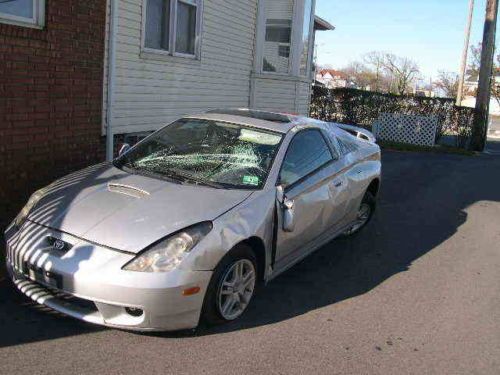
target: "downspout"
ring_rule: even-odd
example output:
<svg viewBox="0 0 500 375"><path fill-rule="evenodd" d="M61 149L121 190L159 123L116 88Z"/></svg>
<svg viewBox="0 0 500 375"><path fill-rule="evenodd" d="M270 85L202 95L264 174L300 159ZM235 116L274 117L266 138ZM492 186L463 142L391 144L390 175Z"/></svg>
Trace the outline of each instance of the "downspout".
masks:
<svg viewBox="0 0 500 375"><path fill-rule="evenodd" d="M113 116L114 96L115 70L116 45L115 40L117 34L118 18L118 0L110 0L110 22L108 38L108 66L107 89L107 101L106 116L107 120L106 133L106 161L113 161L114 151L114 137L112 125Z"/></svg>

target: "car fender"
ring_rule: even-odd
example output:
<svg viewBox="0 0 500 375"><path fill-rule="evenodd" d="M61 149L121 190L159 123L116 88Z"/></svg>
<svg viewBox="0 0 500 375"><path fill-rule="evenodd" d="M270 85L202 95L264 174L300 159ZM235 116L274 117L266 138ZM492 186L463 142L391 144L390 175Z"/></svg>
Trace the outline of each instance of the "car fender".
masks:
<svg viewBox="0 0 500 375"><path fill-rule="evenodd" d="M257 237L263 242L265 250L265 270L264 274L266 275L271 262L271 255L273 239L273 225L275 206L276 193L274 189L259 191L254 193L246 200L239 205L222 215L213 221L213 229L192 251L186 259L182 262L182 267L192 270L214 270L223 257L232 249L237 245L251 238Z"/></svg>

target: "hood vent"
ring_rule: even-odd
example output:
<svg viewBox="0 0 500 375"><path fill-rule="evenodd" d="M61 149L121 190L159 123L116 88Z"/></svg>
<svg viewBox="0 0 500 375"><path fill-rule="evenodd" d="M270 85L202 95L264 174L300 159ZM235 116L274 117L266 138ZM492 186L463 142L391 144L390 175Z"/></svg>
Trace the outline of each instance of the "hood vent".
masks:
<svg viewBox="0 0 500 375"><path fill-rule="evenodd" d="M139 199L150 195L150 193L146 191L132 186L120 184L113 183L109 183L107 187L108 187L108 191L116 193L118 193L130 196L135 198L139 198Z"/></svg>

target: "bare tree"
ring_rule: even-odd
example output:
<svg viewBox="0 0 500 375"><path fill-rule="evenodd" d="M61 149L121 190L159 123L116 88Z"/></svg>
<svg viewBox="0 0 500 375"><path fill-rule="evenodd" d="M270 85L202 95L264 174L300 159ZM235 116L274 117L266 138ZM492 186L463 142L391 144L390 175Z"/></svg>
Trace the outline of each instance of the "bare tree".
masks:
<svg viewBox="0 0 500 375"><path fill-rule="evenodd" d="M419 75L419 67L413 60L388 53L374 51L365 55L362 61L356 61L351 63L340 71L344 73L348 78L349 82L358 88L379 92L393 92L402 95L408 92L412 84Z"/></svg>
<svg viewBox="0 0 500 375"><path fill-rule="evenodd" d="M405 57L400 57L389 53L385 53L383 61L383 66L386 71L392 76L395 87L396 93L403 95L408 92L411 85L415 79L419 74L420 71L417 63L410 59Z"/></svg>
<svg viewBox="0 0 500 375"><path fill-rule="evenodd" d="M453 72L439 71L438 76L438 80L434 84L435 87L443 91L446 96L452 98L456 98L458 93L459 87L459 75Z"/></svg>
<svg viewBox="0 0 500 375"><path fill-rule="evenodd" d="M475 46L471 46L471 51L469 63L467 71L467 81L472 82L478 81L479 77L479 73L481 58L482 46L480 42ZM500 72L500 54L497 54L494 62L492 84L491 90L491 94L495 99L500 106L500 82L496 79ZM476 96L477 92L476 90L467 93L471 95Z"/></svg>
<svg viewBox="0 0 500 375"><path fill-rule="evenodd" d="M376 51L372 51L364 56L364 60L366 64L372 68L374 77L373 80L373 91L385 91L388 89L387 84L387 80L385 76L383 71L384 67L384 53ZM385 85L384 89L381 88Z"/></svg>
<svg viewBox="0 0 500 375"><path fill-rule="evenodd" d="M358 88L378 92L389 92L391 80L383 66L384 53L375 51L363 56L363 61L356 61L352 62L340 71L344 72L349 77L351 82Z"/></svg>
<svg viewBox="0 0 500 375"><path fill-rule="evenodd" d="M373 79L373 74L368 67L363 64L359 62L353 62L341 70L348 78L348 80L358 88L361 89L369 89Z"/></svg>
<svg viewBox="0 0 500 375"><path fill-rule="evenodd" d="M500 83L497 79L497 78L500 73L500 55L499 53L496 57L495 62L492 83L492 94L496 100L499 106L500 106Z"/></svg>

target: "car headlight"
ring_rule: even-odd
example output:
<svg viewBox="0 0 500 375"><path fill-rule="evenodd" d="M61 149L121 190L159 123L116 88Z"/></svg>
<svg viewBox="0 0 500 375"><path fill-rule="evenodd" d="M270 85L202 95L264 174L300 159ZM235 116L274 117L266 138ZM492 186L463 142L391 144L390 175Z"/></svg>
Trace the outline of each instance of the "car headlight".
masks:
<svg viewBox="0 0 500 375"><path fill-rule="evenodd" d="M14 223L17 228L19 228L23 225L31 211L34 207L44 195L45 194L47 189L45 188L39 190L32 194L25 206L22 209L19 213L14 220Z"/></svg>
<svg viewBox="0 0 500 375"><path fill-rule="evenodd" d="M212 228L212 222L204 222L181 231L165 239L143 252L123 267L124 270L140 272L167 272L176 268L190 251L209 233Z"/></svg>

